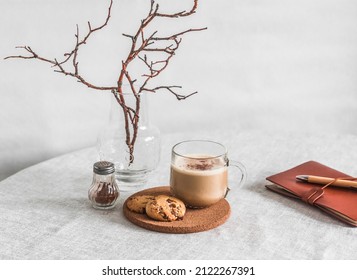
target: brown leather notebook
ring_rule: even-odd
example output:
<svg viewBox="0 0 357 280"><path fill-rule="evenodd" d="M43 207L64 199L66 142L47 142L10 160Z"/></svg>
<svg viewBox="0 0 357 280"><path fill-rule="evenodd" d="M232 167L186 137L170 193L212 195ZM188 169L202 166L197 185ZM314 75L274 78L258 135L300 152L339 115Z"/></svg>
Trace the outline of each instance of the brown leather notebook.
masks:
<svg viewBox="0 0 357 280"><path fill-rule="evenodd" d="M266 179L275 185L266 185L268 189L278 193L302 200L309 204L317 207L335 217L353 226L357 226L357 191L352 189L330 186L322 189L323 185L320 185L297 181L296 178L297 175L312 175L335 178L350 177L348 175L324 165L314 161L309 161L285 171L268 177Z"/></svg>

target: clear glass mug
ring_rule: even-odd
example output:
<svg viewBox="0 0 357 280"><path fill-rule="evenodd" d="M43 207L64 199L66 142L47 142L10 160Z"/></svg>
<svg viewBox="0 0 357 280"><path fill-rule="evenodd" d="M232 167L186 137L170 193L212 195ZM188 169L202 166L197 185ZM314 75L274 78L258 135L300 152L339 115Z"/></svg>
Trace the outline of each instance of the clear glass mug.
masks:
<svg viewBox="0 0 357 280"><path fill-rule="evenodd" d="M189 208L200 208L207 207L219 201L220 199L225 198L229 190L228 183L228 168L231 166L237 167L240 171L241 176L237 185L242 187L246 178L246 169L242 163L228 159L227 150L222 144L213 141L203 140L190 140L178 143L172 148L170 182L170 188L173 195L181 199Z"/></svg>

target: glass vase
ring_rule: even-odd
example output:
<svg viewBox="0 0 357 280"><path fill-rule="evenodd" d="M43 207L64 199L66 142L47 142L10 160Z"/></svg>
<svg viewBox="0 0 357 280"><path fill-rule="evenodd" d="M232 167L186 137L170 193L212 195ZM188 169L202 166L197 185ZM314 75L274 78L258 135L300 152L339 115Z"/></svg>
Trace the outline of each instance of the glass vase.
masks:
<svg viewBox="0 0 357 280"><path fill-rule="evenodd" d="M149 120L147 99L146 94L140 94L140 107L137 134L131 161L131 155L128 146L126 142L127 132L125 125L124 111L112 94L109 120L101 132L98 138L97 147L99 155L101 161L109 161L114 163L115 167L115 176L119 187L121 191L133 191L145 185L148 178L148 174L156 168L159 162L160 156L160 133L157 127L153 126ZM137 101L133 94L128 93L124 95L126 105L134 108ZM129 125L128 132L133 136L133 128L129 119Z"/></svg>

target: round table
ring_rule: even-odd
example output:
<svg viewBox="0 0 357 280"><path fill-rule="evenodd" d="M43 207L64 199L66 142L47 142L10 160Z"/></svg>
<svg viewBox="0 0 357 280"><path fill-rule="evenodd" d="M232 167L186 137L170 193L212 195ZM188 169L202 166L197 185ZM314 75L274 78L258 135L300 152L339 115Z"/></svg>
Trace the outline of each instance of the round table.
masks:
<svg viewBox="0 0 357 280"><path fill-rule="evenodd" d="M162 135L162 152L160 165L150 176L146 188L168 184L169 178L170 148L177 142L189 139L209 139L221 142L228 147L230 157L243 163L249 172L245 186L231 190L227 199L231 206L231 217L222 225L209 231L187 234L169 234L150 231L132 224L124 217L122 207L125 199L133 193L122 191L118 204L112 211L95 210L86 196L92 179L92 164L99 159L95 148L88 148L57 157L28 168L0 182L0 218L0 259L7 259L357 259L357 230L300 201L281 196L266 189L266 177L295 166L309 160L315 160L352 176L357 174L357 153L353 152L357 144L357 137L353 135L311 135L289 132L279 133L255 131L242 132L234 129L228 131L218 131L168 134Z"/></svg>

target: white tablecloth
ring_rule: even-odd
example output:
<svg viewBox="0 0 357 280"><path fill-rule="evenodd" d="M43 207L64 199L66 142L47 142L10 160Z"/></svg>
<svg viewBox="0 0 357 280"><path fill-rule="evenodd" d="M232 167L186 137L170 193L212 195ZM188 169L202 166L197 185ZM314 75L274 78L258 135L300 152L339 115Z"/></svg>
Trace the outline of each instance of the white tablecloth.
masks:
<svg viewBox="0 0 357 280"><path fill-rule="evenodd" d="M267 176L292 167L308 160L315 160L351 175L357 175L357 137L352 135L310 135L287 133L238 132L233 130L202 133L162 135L162 157L159 167L151 175L147 187L169 184L169 174L170 148L178 141L195 138L202 138L220 141L228 147L230 157L245 164L248 171L248 179L244 187L231 191L228 198L232 211L229 220L219 228L204 232L180 235L154 232L141 228L131 223L123 216L122 204L131 193L122 193L117 207L111 211L94 210L86 196L92 178L92 164L98 159L95 148L89 148L52 159L26 169L0 182L0 259L7 259L357 259L357 229L338 221L315 208L298 201L284 197L269 191L265 187Z"/></svg>

